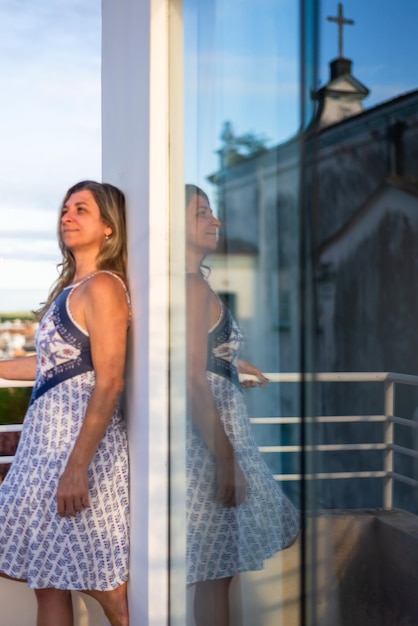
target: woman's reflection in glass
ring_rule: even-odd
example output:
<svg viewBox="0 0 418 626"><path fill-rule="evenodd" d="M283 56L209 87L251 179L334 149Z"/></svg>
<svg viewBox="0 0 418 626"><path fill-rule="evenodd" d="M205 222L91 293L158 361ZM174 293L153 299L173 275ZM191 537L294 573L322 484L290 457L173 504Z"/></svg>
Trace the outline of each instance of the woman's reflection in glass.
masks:
<svg viewBox="0 0 418 626"><path fill-rule="evenodd" d="M229 310L211 288L207 279L208 271L202 264L206 255L217 248L217 231L221 224L212 212L208 198L204 191L193 185L186 185L186 273L187 377L188 417L187 428L187 584L195 584L194 614L196 626L229 626L229 587L234 575L242 572L262 569L264 560L293 543L298 533L298 513L283 493L262 458L252 434L238 373L253 375L245 386L266 385L267 379L257 367L238 358L243 336Z"/></svg>

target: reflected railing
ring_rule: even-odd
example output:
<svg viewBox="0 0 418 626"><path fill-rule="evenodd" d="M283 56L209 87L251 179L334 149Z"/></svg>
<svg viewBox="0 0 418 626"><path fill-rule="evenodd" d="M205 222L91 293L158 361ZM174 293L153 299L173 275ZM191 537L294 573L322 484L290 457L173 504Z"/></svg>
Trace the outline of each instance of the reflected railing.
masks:
<svg viewBox="0 0 418 626"><path fill-rule="evenodd" d="M308 480L344 479L361 478L383 478L383 509L388 510L393 509L393 494L395 481L414 487L418 487L418 481L410 477L394 471L394 455L398 454L418 458L418 454L416 450L395 444L395 426L400 425L417 431L418 423L413 419L407 419L395 416L395 385L410 385L418 387L418 376L384 372L325 372L313 374L285 373L265 373L271 383L367 383L383 383L383 399L384 413L379 415L342 415L305 417L303 421L308 424L335 423L350 423L382 422L384 427L383 441L364 443L316 444L302 447L304 452L372 451L383 450L383 467L376 471L317 472L303 476ZM301 426L302 417L254 417L250 419L252 424L282 424ZM262 453L302 453L301 445L272 445L259 447ZM276 481L300 481L303 477L297 473L274 474Z"/></svg>
<svg viewBox="0 0 418 626"><path fill-rule="evenodd" d="M418 458L418 451L395 443L395 426L399 425L417 431L418 422L413 419L402 418L395 415L395 385L408 385L418 387L418 376L385 372L323 372L313 374L287 373L265 373L271 383L281 384L286 383L302 384L311 382L320 383L383 383L383 399L384 413L375 415L351 415L315 416L302 418L298 416L274 417L251 417L251 424L292 425L299 428L303 421L308 424L335 423L352 423L381 422L385 428L382 441L370 443L361 443L317 444L303 447L299 445L278 445L260 446L261 453L285 453L318 452L322 453L344 451L383 451L383 465L380 470L360 471L321 472L304 475L307 480L345 479L358 478L383 478L383 509L388 510L393 509L393 500L394 482L400 482L413 487L418 487L418 480L394 471L394 462L395 454ZM29 387L34 383L25 381L12 381L0 379L0 388ZM273 474L276 481L301 481L302 475L297 473ZM22 424L0 425L0 433L19 432L22 428ZM0 464L10 464L13 460L14 456L0 456Z"/></svg>

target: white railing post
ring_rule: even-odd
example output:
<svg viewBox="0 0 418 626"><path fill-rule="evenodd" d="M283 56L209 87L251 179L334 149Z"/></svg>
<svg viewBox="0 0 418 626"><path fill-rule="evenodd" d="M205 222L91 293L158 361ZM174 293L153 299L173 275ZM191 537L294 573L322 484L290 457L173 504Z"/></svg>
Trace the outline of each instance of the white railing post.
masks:
<svg viewBox="0 0 418 626"><path fill-rule="evenodd" d="M394 425L393 421L395 397L395 382L389 379L384 381L384 412L385 416L384 431L384 441L385 445L384 460L384 470L385 474L383 499L384 509L389 510L393 508L393 461L394 453L392 448L394 441Z"/></svg>

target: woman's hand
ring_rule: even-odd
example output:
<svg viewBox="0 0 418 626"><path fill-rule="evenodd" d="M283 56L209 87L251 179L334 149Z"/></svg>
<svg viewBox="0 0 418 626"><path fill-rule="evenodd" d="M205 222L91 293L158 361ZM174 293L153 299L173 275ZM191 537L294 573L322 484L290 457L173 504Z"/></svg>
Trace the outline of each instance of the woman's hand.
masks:
<svg viewBox="0 0 418 626"><path fill-rule="evenodd" d="M255 387L263 387L269 382L268 378L264 376L260 369L248 362L242 360L238 360L237 363L239 373L245 376L241 382L241 384L244 388Z"/></svg>
<svg viewBox="0 0 418 626"><path fill-rule="evenodd" d="M247 488L247 482L241 469L235 458L229 458L227 459L217 459L217 482L218 486L216 498L220 503L227 507L237 506L245 500Z"/></svg>
<svg viewBox="0 0 418 626"><path fill-rule="evenodd" d="M71 469L68 465L58 483L57 498L57 510L60 516L75 516L89 505L89 496L87 470L81 469Z"/></svg>

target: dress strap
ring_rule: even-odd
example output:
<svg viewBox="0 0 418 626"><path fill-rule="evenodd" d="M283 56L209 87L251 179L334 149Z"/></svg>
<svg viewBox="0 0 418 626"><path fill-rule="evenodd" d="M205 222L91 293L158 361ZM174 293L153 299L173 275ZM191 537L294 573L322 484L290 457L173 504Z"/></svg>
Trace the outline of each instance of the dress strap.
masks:
<svg viewBox="0 0 418 626"><path fill-rule="evenodd" d="M92 278L98 274L103 273L109 274L118 280L124 289L128 302L130 304L130 299L128 290L126 285L122 278L116 273L110 270L98 270L67 287L72 290L78 287Z"/></svg>

